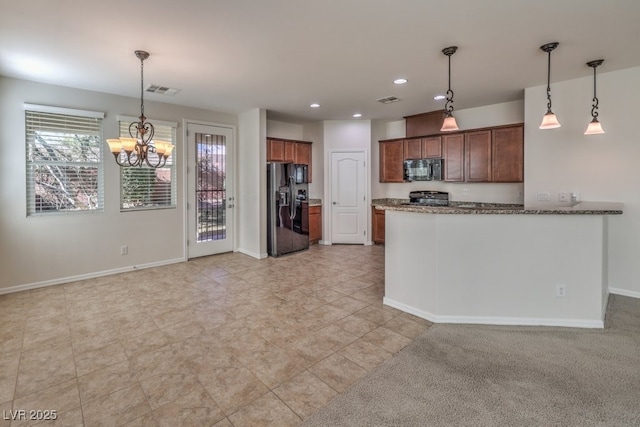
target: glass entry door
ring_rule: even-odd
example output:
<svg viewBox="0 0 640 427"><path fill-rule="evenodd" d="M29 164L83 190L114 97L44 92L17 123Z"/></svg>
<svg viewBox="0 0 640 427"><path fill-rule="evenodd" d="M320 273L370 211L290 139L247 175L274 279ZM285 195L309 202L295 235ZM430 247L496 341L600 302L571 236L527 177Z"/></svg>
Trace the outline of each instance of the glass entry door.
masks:
<svg viewBox="0 0 640 427"><path fill-rule="evenodd" d="M234 134L233 128L187 123L188 161L188 204L187 209L188 221L188 257L191 258L225 252L233 251L233 218L234 192L232 175Z"/></svg>

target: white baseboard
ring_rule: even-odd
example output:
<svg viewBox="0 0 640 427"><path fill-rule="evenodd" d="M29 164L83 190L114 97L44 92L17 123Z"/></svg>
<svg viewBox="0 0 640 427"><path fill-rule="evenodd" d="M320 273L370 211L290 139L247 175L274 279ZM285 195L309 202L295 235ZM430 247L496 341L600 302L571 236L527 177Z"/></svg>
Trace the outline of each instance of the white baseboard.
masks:
<svg viewBox="0 0 640 427"><path fill-rule="evenodd" d="M640 298L640 292L627 290L618 288L615 288L609 287L609 293L612 294L636 298Z"/></svg>
<svg viewBox="0 0 640 427"><path fill-rule="evenodd" d="M258 259L263 259L268 257L268 253L258 253L244 249L240 248L239 247L236 251L252 257Z"/></svg>
<svg viewBox="0 0 640 427"><path fill-rule="evenodd" d="M78 281L106 276L143 269L173 264L187 261L183 258L178 258L167 260L137 265L136 265L90 273L54 279L32 283L13 286L6 288L0 288L0 295L35 289L56 285L70 283Z"/></svg>
<svg viewBox="0 0 640 427"><path fill-rule="evenodd" d="M438 315L411 307L385 297L383 301L384 304L424 319L434 323L457 324L507 325L514 326L553 326L566 327L589 328L604 328L604 320L576 319L564 319L512 317L469 316L458 316Z"/></svg>

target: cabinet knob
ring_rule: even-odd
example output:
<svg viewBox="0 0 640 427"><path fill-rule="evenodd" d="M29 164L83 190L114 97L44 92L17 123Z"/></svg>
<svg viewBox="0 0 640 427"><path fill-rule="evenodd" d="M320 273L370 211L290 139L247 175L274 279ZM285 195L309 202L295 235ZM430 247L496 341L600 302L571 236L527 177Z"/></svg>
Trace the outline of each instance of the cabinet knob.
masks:
<svg viewBox="0 0 640 427"><path fill-rule="evenodd" d="M337 205L338 203L334 201L333 204L333 205Z"/></svg>

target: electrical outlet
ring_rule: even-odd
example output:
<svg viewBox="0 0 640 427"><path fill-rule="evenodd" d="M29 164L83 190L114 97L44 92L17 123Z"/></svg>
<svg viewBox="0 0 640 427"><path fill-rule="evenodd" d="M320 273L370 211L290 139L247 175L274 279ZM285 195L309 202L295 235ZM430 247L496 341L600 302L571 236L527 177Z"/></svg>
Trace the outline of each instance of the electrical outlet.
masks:
<svg viewBox="0 0 640 427"><path fill-rule="evenodd" d="M468 196L469 192L467 188L464 188L463 190L463 194L464 196Z"/></svg>
<svg viewBox="0 0 640 427"><path fill-rule="evenodd" d="M121 255L127 255L128 253L128 247L127 245L123 245L122 247L121 245L120 251Z"/></svg>
<svg viewBox="0 0 640 427"><path fill-rule="evenodd" d="M561 202L569 202L570 200L570 198L569 193L563 192L562 192L558 194L558 200Z"/></svg>
<svg viewBox="0 0 640 427"><path fill-rule="evenodd" d="M567 289L565 284L558 284L556 288L556 297L558 298L562 298L566 297Z"/></svg>
<svg viewBox="0 0 640 427"><path fill-rule="evenodd" d="M540 201L549 201L550 199L550 193L548 192L537 192L537 200Z"/></svg>

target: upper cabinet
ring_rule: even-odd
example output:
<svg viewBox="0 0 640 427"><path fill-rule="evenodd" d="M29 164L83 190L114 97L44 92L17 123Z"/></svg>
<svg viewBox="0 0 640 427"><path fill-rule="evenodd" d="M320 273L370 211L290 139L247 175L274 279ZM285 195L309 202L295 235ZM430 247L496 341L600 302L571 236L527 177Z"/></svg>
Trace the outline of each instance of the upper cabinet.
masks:
<svg viewBox="0 0 640 427"><path fill-rule="evenodd" d="M380 141L380 182L403 182L403 160L425 158L444 158L444 180L450 182L524 182L524 124L516 124L437 135Z"/></svg>
<svg viewBox="0 0 640 427"><path fill-rule="evenodd" d="M444 162L444 180L451 182L460 182L464 181L464 153L465 141L464 134L450 134L442 137L443 154Z"/></svg>
<svg viewBox="0 0 640 427"><path fill-rule="evenodd" d="M278 162L303 164L308 166L308 182L312 182L312 143L308 141L303 141L267 138L267 162Z"/></svg>
<svg viewBox="0 0 640 427"><path fill-rule="evenodd" d="M445 114L444 109L405 117L405 134L407 138L420 137L427 135L433 135L442 134L441 129Z"/></svg>
<svg viewBox="0 0 640 427"><path fill-rule="evenodd" d="M397 139L395 140L380 141L379 144L380 168L380 182L404 182L403 175L404 145L404 139Z"/></svg>
<svg viewBox="0 0 640 427"><path fill-rule="evenodd" d="M442 157L442 148L441 137L435 136L436 137L413 138L404 140L404 160L428 158L438 158Z"/></svg>
<svg viewBox="0 0 640 427"><path fill-rule="evenodd" d="M492 130L492 182L523 182L524 178L524 128L521 124L520 126L506 127Z"/></svg>
<svg viewBox="0 0 640 427"><path fill-rule="evenodd" d="M465 134L465 176L467 182L491 182L492 162L491 156L492 152L492 130L482 130L484 131L469 132Z"/></svg>

